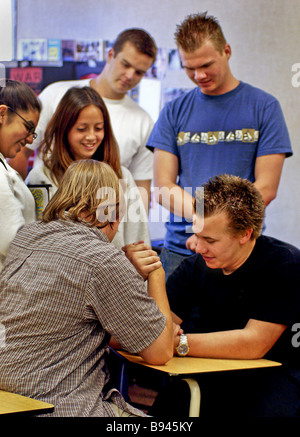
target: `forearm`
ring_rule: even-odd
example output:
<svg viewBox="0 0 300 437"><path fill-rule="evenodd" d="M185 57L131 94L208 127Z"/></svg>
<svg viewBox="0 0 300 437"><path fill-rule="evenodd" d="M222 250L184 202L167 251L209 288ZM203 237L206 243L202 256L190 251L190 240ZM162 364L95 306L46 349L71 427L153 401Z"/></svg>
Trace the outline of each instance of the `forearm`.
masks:
<svg viewBox="0 0 300 437"><path fill-rule="evenodd" d="M161 150L155 149L154 156L154 192L156 201L168 210L179 217L183 217L187 220L192 222L193 212L193 199L192 195L182 188L177 185L177 179L179 172L179 161L177 156L171 153Z"/></svg>
<svg viewBox="0 0 300 437"><path fill-rule="evenodd" d="M285 154L275 154L273 155L269 155L258 157L255 164L255 180L254 184L260 192L262 196L266 206L271 203L272 200L274 200L277 194L279 184L282 170L285 158Z"/></svg>
<svg viewBox="0 0 300 437"><path fill-rule="evenodd" d="M193 356L215 358L242 359L255 359L262 358L273 346L286 328L285 325L250 319L245 327L246 328L227 331L207 333L203 334L188 334L188 340L190 348L189 355Z"/></svg>
<svg viewBox="0 0 300 437"><path fill-rule="evenodd" d="M168 299L165 286L165 275L164 268L160 267L149 274L148 279L148 295L153 298L156 302L160 310L167 318L168 323L172 326L172 317Z"/></svg>
<svg viewBox="0 0 300 437"><path fill-rule="evenodd" d="M159 337L148 347L140 353L144 360L152 364L163 364L173 357L174 343L174 336L173 323L170 309L165 287L165 274L162 267L150 273L148 279L148 295L155 300L161 313L166 317L166 325Z"/></svg>
<svg viewBox="0 0 300 437"><path fill-rule="evenodd" d="M215 332L211 333L197 334L187 334L189 347L189 356L212 358L235 359L249 359L262 358L258 356L257 351L253 344L243 330L233 330L231 331Z"/></svg>
<svg viewBox="0 0 300 437"><path fill-rule="evenodd" d="M150 201L151 181L152 180L135 180L135 182L137 186L139 189L141 197L142 200L147 214L148 216Z"/></svg>
<svg viewBox="0 0 300 437"><path fill-rule="evenodd" d="M188 192L184 190L176 184L171 182L165 182L159 186L154 188L155 197L157 202L176 216L183 217L187 220L192 220L193 214L193 197Z"/></svg>
<svg viewBox="0 0 300 437"><path fill-rule="evenodd" d="M258 190L261 194L263 198L265 205L267 206L276 198L277 192L277 187L275 188L271 185L264 184L266 185L264 185L258 182L254 182L254 184Z"/></svg>

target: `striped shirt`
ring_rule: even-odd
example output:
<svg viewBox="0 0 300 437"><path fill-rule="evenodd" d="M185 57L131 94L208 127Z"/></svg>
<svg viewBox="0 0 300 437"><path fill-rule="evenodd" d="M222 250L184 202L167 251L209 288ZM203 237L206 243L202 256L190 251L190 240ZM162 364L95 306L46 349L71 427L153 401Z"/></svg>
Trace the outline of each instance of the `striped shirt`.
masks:
<svg viewBox="0 0 300 437"><path fill-rule="evenodd" d="M54 416L115 416L110 401L129 412L143 415L127 404L116 390L106 390L105 386L109 379L107 360L109 352L108 344L111 334L128 352L137 353L149 346L160 334L165 326L166 320L153 299L148 296L145 282L122 252L115 248L102 231L80 223L62 220L46 224L37 222L23 227L18 233L10 248L0 279L0 322L5 332L5 341L0 342L0 388L55 404Z"/></svg>

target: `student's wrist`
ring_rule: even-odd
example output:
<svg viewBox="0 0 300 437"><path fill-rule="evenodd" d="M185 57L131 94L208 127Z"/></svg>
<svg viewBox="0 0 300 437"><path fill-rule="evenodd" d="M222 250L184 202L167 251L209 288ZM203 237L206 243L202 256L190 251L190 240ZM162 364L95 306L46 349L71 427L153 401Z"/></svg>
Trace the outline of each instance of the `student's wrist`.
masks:
<svg viewBox="0 0 300 437"><path fill-rule="evenodd" d="M149 280L152 277L156 276L156 277L161 279L161 280L165 281L165 272L162 266L161 266L157 268L156 269L149 273L148 278Z"/></svg>

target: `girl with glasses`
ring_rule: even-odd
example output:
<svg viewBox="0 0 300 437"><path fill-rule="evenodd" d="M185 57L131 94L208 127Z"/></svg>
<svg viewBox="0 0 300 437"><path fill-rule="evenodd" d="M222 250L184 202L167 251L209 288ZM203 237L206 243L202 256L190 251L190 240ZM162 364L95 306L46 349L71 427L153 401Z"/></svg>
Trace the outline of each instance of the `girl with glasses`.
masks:
<svg viewBox="0 0 300 437"><path fill-rule="evenodd" d="M35 203L31 193L18 173L9 166L7 160L14 157L26 144L31 143L36 135L34 131L39 119L40 110L41 110L40 104L33 90L23 83L6 79L1 79L0 84L0 271L10 244L20 227L35 220Z"/></svg>

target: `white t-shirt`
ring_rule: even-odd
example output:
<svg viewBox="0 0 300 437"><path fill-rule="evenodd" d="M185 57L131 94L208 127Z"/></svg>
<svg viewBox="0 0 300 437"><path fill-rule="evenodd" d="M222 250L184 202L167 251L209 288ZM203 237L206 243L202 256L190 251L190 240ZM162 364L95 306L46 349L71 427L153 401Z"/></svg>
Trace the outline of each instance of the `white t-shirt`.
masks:
<svg viewBox="0 0 300 437"><path fill-rule="evenodd" d="M146 147L147 141L153 127L153 121L146 111L144 110L128 96L126 95L122 100L114 100L103 98L109 113L113 132L119 146L121 163L125 167L130 170L134 180L151 180L153 176L153 154ZM38 125L36 130L38 137L32 145L27 145L28 148L35 150L39 147L41 140L43 139L45 130L58 104L66 91L72 87L82 87L90 85L90 79L82 79L84 80L64 81L56 82L48 86L40 93L39 98L42 104L42 109ZM40 158L36 156L34 166L41 163Z"/></svg>
<svg viewBox="0 0 300 437"><path fill-rule="evenodd" d="M0 182L0 271L1 271L8 249L18 230L24 225L35 221L36 217L35 202L33 196L21 177L15 170L8 165L3 155L0 153Z"/></svg>

